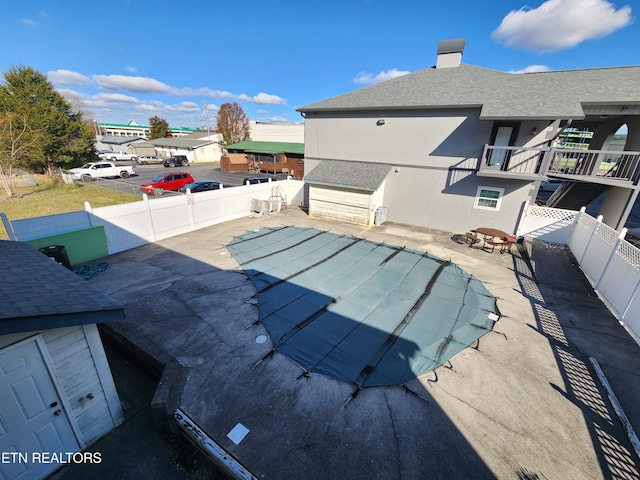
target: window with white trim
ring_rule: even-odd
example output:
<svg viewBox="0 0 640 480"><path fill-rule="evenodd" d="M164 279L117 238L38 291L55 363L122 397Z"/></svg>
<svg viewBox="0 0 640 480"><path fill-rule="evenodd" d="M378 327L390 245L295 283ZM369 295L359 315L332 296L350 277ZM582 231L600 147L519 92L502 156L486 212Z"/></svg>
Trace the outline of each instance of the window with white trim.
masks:
<svg viewBox="0 0 640 480"><path fill-rule="evenodd" d="M477 190L474 207L475 208L499 211L501 201L504 194L504 188L500 188L483 186L479 186Z"/></svg>

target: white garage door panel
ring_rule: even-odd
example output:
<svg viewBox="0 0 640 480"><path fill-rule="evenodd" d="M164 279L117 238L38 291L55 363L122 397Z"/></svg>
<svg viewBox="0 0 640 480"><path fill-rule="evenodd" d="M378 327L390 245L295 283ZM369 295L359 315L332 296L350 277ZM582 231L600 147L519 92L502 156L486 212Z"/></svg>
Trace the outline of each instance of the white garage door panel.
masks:
<svg viewBox="0 0 640 480"><path fill-rule="evenodd" d="M311 186L309 193L309 212L311 216L326 219L361 225L369 225L371 216L370 207L371 195L367 193L344 190L315 186Z"/></svg>
<svg viewBox="0 0 640 480"><path fill-rule="evenodd" d="M309 192L309 196L315 200L348 205L358 207L369 208L370 199L371 195L367 193L345 190L341 190L323 187L316 187L312 186Z"/></svg>
<svg viewBox="0 0 640 480"><path fill-rule="evenodd" d="M369 213L368 209L358 208L325 202L321 202L314 200L310 200L309 207L309 212L312 217L320 218L354 224L363 225L368 225Z"/></svg>

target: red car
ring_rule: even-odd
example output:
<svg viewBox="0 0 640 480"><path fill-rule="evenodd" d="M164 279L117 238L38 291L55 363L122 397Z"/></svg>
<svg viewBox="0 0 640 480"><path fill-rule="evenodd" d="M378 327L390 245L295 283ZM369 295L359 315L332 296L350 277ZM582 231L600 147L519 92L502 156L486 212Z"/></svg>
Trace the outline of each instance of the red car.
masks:
<svg viewBox="0 0 640 480"><path fill-rule="evenodd" d="M147 194L153 194L156 196L160 196L166 191L178 191L187 184L193 183L194 181L193 177L188 173L184 172L175 172L171 173L161 174L157 176L149 182L145 183L140 186L140 191Z"/></svg>

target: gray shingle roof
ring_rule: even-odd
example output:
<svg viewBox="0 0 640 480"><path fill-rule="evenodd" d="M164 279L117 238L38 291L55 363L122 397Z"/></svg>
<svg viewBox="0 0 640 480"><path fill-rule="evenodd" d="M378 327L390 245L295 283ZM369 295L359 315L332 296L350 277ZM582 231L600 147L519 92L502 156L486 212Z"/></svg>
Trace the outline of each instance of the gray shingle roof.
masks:
<svg viewBox="0 0 640 480"><path fill-rule="evenodd" d="M0 241L0 297L1 301L0 316L0 334L33 331L75 325L116 321L124 319L123 307L106 294L91 286L88 282L26 243L11 241Z"/></svg>
<svg viewBox="0 0 640 480"><path fill-rule="evenodd" d="M145 140L140 137L130 137L110 135L105 135L100 138L100 143L122 145L130 143L137 143Z"/></svg>
<svg viewBox="0 0 640 480"><path fill-rule="evenodd" d="M377 190L390 172L392 167L391 165L374 163L328 160L323 160L310 172L304 176L305 183L344 187L372 192Z"/></svg>
<svg viewBox="0 0 640 480"><path fill-rule="evenodd" d="M161 138L148 141L155 146L162 147L170 147L190 149L194 149L198 148L202 146L211 144L216 142L206 139L200 139L178 138Z"/></svg>
<svg viewBox="0 0 640 480"><path fill-rule="evenodd" d="M539 119L580 119L584 117L582 104L640 104L640 66L517 74L505 73L468 65L462 63L459 67L438 69L430 68L299 108L300 112L342 111L347 110L374 110L481 107L481 118L490 119L526 118Z"/></svg>

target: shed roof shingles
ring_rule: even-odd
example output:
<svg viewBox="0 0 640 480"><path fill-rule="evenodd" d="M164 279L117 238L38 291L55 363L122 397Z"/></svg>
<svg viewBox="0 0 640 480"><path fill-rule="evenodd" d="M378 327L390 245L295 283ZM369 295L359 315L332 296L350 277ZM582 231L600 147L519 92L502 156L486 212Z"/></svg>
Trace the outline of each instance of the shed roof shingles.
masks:
<svg viewBox="0 0 640 480"><path fill-rule="evenodd" d="M17 331L15 325L23 323L27 332L35 326L46 328L49 323L56 326L87 323L87 315L91 316L94 323L124 319L124 312L122 306L106 294L93 287L83 279L26 243L10 241L0 241L0 296L2 303L0 310L0 334L8 333L7 328ZM4 328L5 324L13 327Z"/></svg>
<svg viewBox="0 0 640 480"><path fill-rule="evenodd" d="M337 186L373 192L378 189L392 169L391 165L375 163L357 162L330 160L323 160L310 172L304 178L305 182L312 184L318 184L330 186Z"/></svg>

